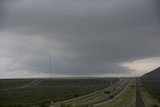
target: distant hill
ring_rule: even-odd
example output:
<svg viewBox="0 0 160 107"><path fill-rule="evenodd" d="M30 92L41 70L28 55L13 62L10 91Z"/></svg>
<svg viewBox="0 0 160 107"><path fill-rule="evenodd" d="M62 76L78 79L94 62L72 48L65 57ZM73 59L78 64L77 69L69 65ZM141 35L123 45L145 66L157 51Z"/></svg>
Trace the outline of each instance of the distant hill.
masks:
<svg viewBox="0 0 160 107"><path fill-rule="evenodd" d="M154 70L150 72L143 75L142 77L147 77L160 78L160 67L159 67Z"/></svg>
<svg viewBox="0 0 160 107"><path fill-rule="evenodd" d="M150 72L145 74L140 78L141 80L141 82L143 85L153 97L154 98L158 99L159 103L160 101L160 67L159 67L154 70Z"/></svg>

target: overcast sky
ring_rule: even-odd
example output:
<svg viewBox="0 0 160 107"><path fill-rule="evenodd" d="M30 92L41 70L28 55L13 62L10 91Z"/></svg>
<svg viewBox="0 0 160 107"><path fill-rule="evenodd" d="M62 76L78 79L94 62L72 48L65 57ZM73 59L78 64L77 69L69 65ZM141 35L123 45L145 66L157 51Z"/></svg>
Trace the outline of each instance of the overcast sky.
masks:
<svg viewBox="0 0 160 107"><path fill-rule="evenodd" d="M81 77L88 76L98 77L109 76L139 76L160 66L160 17L158 5L158 0L1 0L0 11L0 78L10 78L45 77L49 76L50 69L49 65L50 56L50 50L52 54L52 77L75 76Z"/></svg>

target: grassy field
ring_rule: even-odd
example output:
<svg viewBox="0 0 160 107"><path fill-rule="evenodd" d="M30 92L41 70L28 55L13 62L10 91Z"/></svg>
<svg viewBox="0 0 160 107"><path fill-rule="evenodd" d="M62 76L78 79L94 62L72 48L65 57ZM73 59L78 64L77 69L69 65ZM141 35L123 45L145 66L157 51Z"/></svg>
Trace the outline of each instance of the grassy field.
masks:
<svg viewBox="0 0 160 107"><path fill-rule="evenodd" d="M146 89L149 93L150 94L151 94L153 98L158 100L160 103L160 78L159 77L157 78L153 77L149 77L145 76L147 77L142 77L141 80L142 84Z"/></svg>
<svg viewBox="0 0 160 107"><path fill-rule="evenodd" d="M154 99L143 86L141 89L141 92L143 99L144 102L146 107L154 107L155 105L159 105L160 107L160 105L157 100L158 99Z"/></svg>
<svg viewBox="0 0 160 107"><path fill-rule="evenodd" d="M135 96L136 98L135 90L136 92L135 87L135 80L133 80L130 85L129 85L127 89L124 93L114 100L110 102L103 105L97 107L135 107Z"/></svg>
<svg viewBox="0 0 160 107"><path fill-rule="evenodd" d="M159 67L154 70L146 74L141 77L141 82L143 86L151 96L153 98L156 100L158 100L159 104L160 102L160 67Z"/></svg>
<svg viewBox="0 0 160 107"><path fill-rule="evenodd" d="M91 79L51 79L53 80L45 79L1 79L0 82L0 106L5 107L26 107L36 105L35 107L45 107L46 103L52 101L54 102L69 99L87 94L95 91L98 90L108 87L113 83L117 82L120 79L116 78L93 78Z"/></svg>
<svg viewBox="0 0 160 107"><path fill-rule="evenodd" d="M147 77L142 77L141 80L142 87L141 88L142 92L142 96L146 107L157 107L158 104L160 107L160 102L159 104L160 100L160 81L158 78L150 77L145 76Z"/></svg>
<svg viewBox="0 0 160 107"><path fill-rule="evenodd" d="M84 96L76 98L77 99L71 99L64 102L60 102L52 104L55 106L53 107L58 107L61 105L59 104L70 105L74 105L74 107L80 106L84 106L83 107L88 105L89 106L90 106L94 103L103 99L106 99L107 95L109 97L110 95L116 92L130 80L128 79L124 79L120 78L122 79L118 82L107 88L102 89L104 90L97 91L93 93L88 94Z"/></svg>

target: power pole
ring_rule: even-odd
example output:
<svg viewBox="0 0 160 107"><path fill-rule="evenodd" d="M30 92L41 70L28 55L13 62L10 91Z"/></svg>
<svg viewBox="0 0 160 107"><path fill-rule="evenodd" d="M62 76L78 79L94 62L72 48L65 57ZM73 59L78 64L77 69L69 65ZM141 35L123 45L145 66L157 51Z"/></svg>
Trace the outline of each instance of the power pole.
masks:
<svg viewBox="0 0 160 107"><path fill-rule="evenodd" d="M51 77L52 65L51 67L52 63L52 52L50 50L50 81L51 79L52 75Z"/></svg>

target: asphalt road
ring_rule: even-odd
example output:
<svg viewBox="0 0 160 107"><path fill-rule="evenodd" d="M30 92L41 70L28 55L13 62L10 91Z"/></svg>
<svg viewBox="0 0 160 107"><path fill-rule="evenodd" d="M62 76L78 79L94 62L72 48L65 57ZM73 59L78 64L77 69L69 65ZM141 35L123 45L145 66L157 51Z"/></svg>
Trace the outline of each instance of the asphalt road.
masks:
<svg viewBox="0 0 160 107"><path fill-rule="evenodd" d="M109 90L120 85L120 83L121 85L124 80L125 79L123 79L122 79L116 83L112 85L111 86L99 91L92 93L91 93L87 95L82 96L80 97L67 100L54 103L53 105L55 105L57 107L57 105L60 105L62 103L74 104L78 102L85 101L87 101L89 97L90 98L95 97L100 94L104 93L105 90Z"/></svg>
<svg viewBox="0 0 160 107"><path fill-rule="evenodd" d="M82 96L83 97L76 98L72 100L67 101L67 103L75 103L86 100L91 97L93 97L104 92L106 90L112 89L113 87L119 84L122 80L121 80L116 83L112 85L111 86L99 91L86 95Z"/></svg>
<svg viewBox="0 0 160 107"><path fill-rule="evenodd" d="M129 78L128 80L118 91L113 94L112 93L113 98L107 97L106 98L99 101L95 102L89 105L92 106L98 106L102 104L106 103L111 100L113 100L121 94L126 88L130 83L131 81Z"/></svg>
<svg viewBox="0 0 160 107"><path fill-rule="evenodd" d="M145 107L143 100L141 95L139 83L137 78L136 83L136 107Z"/></svg>
<svg viewBox="0 0 160 107"><path fill-rule="evenodd" d="M103 98L96 101L92 101L94 102L90 101L92 102L86 104L89 106L98 106L107 102L113 100L123 92L130 83L131 81L131 79L129 78L124 80L126 81L118 87L120 88L117 88L117 92L116 90L113 94L110 94L114 97L112 99L111 96L109 96L103 97ZM101 90L97 92L82 96L82 97L72 99L61 102L54 103L53 105L54 105L57 107L59 106L56 106L57 105L61 104L61 103L76 104L74 103L78 102L85 100L88 100L86 99L93 96L94 98L94 96L104 92L104 90L112 88L112 87L112 86L105 89ZM119 83L115 83L113 86L115 85L116 87L116 84L120 84ZM120 81L119 81L120 83L122 82Z"/></svg>

